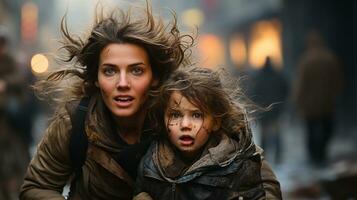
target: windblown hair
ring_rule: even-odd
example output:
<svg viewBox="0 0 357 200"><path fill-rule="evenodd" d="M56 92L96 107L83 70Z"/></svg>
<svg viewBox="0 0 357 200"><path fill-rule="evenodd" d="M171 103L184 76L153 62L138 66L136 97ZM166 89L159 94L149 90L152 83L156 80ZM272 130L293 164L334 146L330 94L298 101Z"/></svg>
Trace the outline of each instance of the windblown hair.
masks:
<svg viewBox="0 0 357 200"><path fill-rule="evenodd" d="M164 121L165 112L168 107L169 100L173 92L177 91L191 103L199 108L203 113L212 115L214 119L221 119L221 129L228 135L234 138L238 138L243 146L247 146L251 145L251 132L248 124L247 113L248 104L244 103L246 98L241 89L237 86L238 82L228 78L229 77L228 73L223 70L215 71L208 69L197 67L189 67L176 70L162 86L157 93L157 100L150 115L156 123L156 127L160 133L166 133L166 125ZM224 78L226 82L222 82Z"/></svg>
<svg viewBox="0 0 357 200"><path fill-rule="evenodd" d="M46 79L38 82L34 87L40 98L50 99L59 102L64 102L70 100L79 99L84 96L90 96L98 92L98 88L95 85L97 78L98 65L101 51L109 44L114 43L122 44L125 43L135 44L144 48L148 54L154 77L159 80L159 85L183 62L189 63L190 49L194 42L194 38L189 35L183 35L179 32L175 14L172 12L173 20L166 24L161 17L155 17L148 2L147 1L146 8L140 8L134 15L131 9L124 11L117 8L107 16L104 15L103 9L97 9L94 25L88 37L82 38L78 36L70 34L67 26L66 17L63 17L61 24L61 32L63 36L62 47L66 52L61 58L65 65L71 65L63 69L50 73ZM68 84L64 88L62 83L74 79L74 83ZM58 98L56 100L56 93Z"/></svg>

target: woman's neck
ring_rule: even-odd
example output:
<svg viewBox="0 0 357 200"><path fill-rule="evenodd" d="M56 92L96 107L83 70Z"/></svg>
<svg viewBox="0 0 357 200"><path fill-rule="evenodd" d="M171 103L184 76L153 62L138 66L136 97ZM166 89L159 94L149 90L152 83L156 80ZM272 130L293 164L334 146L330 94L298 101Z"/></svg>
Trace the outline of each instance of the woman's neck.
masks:
<svg viewBox="0 0 357 200"><path fill-rule="evenodd" d="M134 144L139 142L140 140L141 135L145 119L146 114L147 113L143 112L130 117L120 118L115 118L115 119L117 126L117 132L124 141L129 144Z"/></svg>

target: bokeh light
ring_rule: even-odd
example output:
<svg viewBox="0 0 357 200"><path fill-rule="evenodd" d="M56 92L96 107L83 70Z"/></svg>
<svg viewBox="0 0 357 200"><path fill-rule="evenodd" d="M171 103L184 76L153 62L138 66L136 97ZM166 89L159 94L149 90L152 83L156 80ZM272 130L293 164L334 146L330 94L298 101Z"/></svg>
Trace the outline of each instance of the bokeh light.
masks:
<svg viewBox="0 0 357 200"><path fill-rule="evenodd" d="M204 22L204 18L205 18L203 13L200 9L192 8L193 9L189 9L183 12L182 15L183 23L188 26L190 27L194 27L197 26L197 27L201 26Z"/></svg>
<svg viewBox="0 0 357 200"><path fill-rule="evenodd" d="M212 34L204 34L199 37L198 45L198 49L200 54L200 59L202 63L203 67L210 68L216 68L220 65L224 65L225 63L225 51L223 43L220 38L216 35Z"/></svg>
<svg viewBox="0 0 357 200"><path fill-rule="evenodd" d="M47 57L42 54L37 54L33 56L31 60L31 68L34 73L39 74L43 73L47 71L49 66L49 62L47 58Z"/></svg>
<svg viewBox="0 0 357 200"><path fill-rule="evenodd" d="M280 68L282 67L282 62L281 35L281 28L280 24L278 20L266 20L258 22L252 26L251 34L251 38L249 48L249 64L254 68L261 68L263 65L267 56L270 56L273 63L275 67Z"/></svg>
<svg viewBox="0 0 357 200"><path fill-rule="evenodd" d="M243 37L239 34L237 34L232 37L229 44L230 56L231 60L235 66L240 67L242 67L246 61L247 54L247 50L245 42Z"/></svg>

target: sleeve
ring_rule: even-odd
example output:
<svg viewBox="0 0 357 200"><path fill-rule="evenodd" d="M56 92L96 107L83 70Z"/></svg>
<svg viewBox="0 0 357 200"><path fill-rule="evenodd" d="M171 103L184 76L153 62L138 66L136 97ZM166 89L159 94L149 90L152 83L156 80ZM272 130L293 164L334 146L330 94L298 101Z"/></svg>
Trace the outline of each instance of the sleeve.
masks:
<svg viewBox="0 0 357 200"><path fill-rule="evenodd" d="M266 197L266 199L282 199L281 189L280 188L280 184L277 179L272 169L266 160L262 160L261 171L261 176L262 182L264 189Z"/></svg>
<svg viewBox="0 0 357 200"><path fill-rule="evenodd" d="M20 200L25 200L29 199L34 200L63 200L62 192L71 175L73 170L71 166L71 162L69 156L69 131L71 127L69 116L67 115L57 116L49 125L44 136L39 144L37 148L37 152L29 164L27 172L24 178L24 182L21 188L20 195Z"/></svg>
<svg viewBox="0 0 357 200"><path fill-rule="evenodd" d="M134 196L133 200L153 200L149 194L145 192L142 192Z"/></svg>

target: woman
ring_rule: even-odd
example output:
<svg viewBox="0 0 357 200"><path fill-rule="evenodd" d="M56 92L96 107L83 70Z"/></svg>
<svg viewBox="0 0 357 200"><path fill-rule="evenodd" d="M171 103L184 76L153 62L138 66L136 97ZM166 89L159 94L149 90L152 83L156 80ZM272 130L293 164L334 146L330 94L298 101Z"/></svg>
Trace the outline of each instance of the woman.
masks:
<svg viewBox="0 0 357 200"><path fill-rule="evenodd" d="M162 19L154 17L148 4L143 16L134 16L129 12L111 13L109 17L97 16L95 23L88 38L82 39L71 35L68 30L64 19L61 28L64 38L63 47L67 53L64 61L73 64L71 68L52 73L46 80L38 83L34 88L46 97L55 98L59 104L34 157L29 166L20 195L20 199L65 199L62 195L63 187L71 180L70 199L131 199L135 173L129 173L136 170L135 162L143 155L139 154L131 157L125 157L125 163L135 163L124 168L112 158L141 142L143 132L151 132L144 122L148 105L150 101L149 91L158 87L186 58L185 54L193 42L192 37L185 35L181 35L177 28L176 17L170 24L165 25ZM79 172L74 176L74 161L70 159L69 145L72 132L72 125L71 121L79 100L84 97L89 99L88 109L85 122L85 130L88 140L87 152L84 163ZM189 42L183 42L183 37L187 37Z"/></svg>

